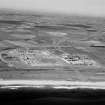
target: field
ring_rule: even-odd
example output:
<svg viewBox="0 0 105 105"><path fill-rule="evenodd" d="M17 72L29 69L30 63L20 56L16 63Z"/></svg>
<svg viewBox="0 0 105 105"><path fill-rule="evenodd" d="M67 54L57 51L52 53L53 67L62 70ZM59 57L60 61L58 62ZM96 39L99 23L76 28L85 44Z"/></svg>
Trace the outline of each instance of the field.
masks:
<svg viewBox="0 0 105 105"><path fill-rule="evenodd" d="M7 63L2 61L2 58L0 61L0 76L1 80L7 80L5 81L12 80L46 80L63 81L80 82L84 82L82 85L86 83L87 82L92 82L93 84L97 82L105 82L105 18L95 17L72 16L68 16L49 14L40 14L36 13L30 14L28 13L0 11L0 53L4 51L7 51L12 49L21 48L26 48L37 50L47 50L54 54L58 56L65 53L71 54L75 54L88 55L90 59L94 60L98 64L94 66L75 65L63 64L55 66L56 65L48 66L50 65L42 66L38 66L30 67L26 65L25 65L21 62L16 63L13 67L9 67Z"/></svg>

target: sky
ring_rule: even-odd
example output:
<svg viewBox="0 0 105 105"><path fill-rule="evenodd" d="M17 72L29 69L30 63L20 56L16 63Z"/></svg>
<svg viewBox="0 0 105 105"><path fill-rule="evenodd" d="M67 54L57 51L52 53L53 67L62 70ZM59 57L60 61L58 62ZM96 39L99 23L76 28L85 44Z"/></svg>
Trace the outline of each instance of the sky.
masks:
<svg viewBox="0 0 105 105"><path fill-rule="evenodd" d="M105 16L105 0L0 0L0 8L9 8L11 9L26 10L38 11L43 12L53 12L60 13L75 14L83 15L96 16Z"/></svg>

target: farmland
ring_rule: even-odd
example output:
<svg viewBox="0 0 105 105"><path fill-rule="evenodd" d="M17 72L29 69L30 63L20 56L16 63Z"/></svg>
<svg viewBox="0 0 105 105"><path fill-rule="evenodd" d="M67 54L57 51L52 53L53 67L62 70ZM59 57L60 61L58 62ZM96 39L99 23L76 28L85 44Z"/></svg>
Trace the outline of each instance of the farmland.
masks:
<svg viewBox="0 0 105 105"><path fill-rule="evenodd" d="M79 81L88 82L86 81L95 82L104 82L105 80L105 18L93 17L70 16L62 16L51 14L53 15L43 14L31 14L10 12L10 10L8 13L4 11L4 13L0 12L0 59L1 57L0 64L0 78L4 80L20 80L18 79L25 80L56 80L56 81L60 80ZM28 52L29 51L31 52L36 50L37 54L35 58L34 57L31 53L27 55L27 60L26 57L26 52ZM34 63L33 66L29 65L22 61L24 59L32 63L32 58ZM66 60L68 60L67 55L64 60L62 56L66 54L69 55L69 62L68 64ZM20 49L20 52L14 52L10 55L8 55L11 51L15 51L16 49ZM23 51L25 57L21 54L22 56L18 55ZM13 60L12 56L14 56L17 61ZM89 62L94 62L95 62L94 66L90 63ZM35 61L33 60L37 60L38 64L34 62ZM82 59L78 61L78 57L82 57L79 59ZM47 54L50 53L49 55L45 56L45 54ZM85 60L83 64L84 59L88 59L87 61ZM7 62L7 55L9 60ZM85 64L88 62L88 66ZM3 54L5 55L4 57L3 59ZM78 62L82 62L82 63L78 63ZM58 62L58 64L55 63ZM30 58L31 60L28 59Z"/></svg>

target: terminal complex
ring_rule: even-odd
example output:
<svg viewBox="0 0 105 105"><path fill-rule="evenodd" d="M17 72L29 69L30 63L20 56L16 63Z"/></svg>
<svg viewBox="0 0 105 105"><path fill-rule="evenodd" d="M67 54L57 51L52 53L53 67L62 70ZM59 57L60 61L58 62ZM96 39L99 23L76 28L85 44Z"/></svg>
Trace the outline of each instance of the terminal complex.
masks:
<svg viewBox="0 0 105 105"><path fill-rule="evenodd" d="M46 50L35 50L31 49L15 48L17 49L13 49L9 51L2 51L0 55L1 59L1 61L2 61L7 64L9 65L7 66L13 67L16 63L20 62L25 65L32 67L39 66L53 66L68 65L72 66L77 65L92 66L96 66L97 64L97 62L89 58L88 55L78 54L72 54L72 55L68 53L66 53L59 55L52 54L50 51Z"/></svg>

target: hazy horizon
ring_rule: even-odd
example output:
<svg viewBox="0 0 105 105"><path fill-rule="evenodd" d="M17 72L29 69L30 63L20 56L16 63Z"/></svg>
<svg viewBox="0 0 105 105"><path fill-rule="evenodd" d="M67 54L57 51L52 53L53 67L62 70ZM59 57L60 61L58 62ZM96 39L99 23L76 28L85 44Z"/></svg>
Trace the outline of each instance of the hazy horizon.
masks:
<svg viewBox="0 0 105 105"><path fill-rule="evenodd" d="M40 0L0 0L0 9L4 8L11 9L20 10L35 11L43 12L54 13L60 13L80 15L89 16L97 16L104 17L105 15L105 0L42 0L44 1Z"/></svg>

